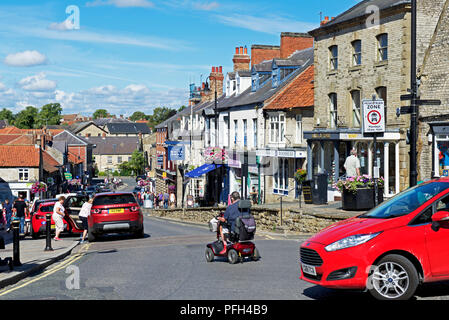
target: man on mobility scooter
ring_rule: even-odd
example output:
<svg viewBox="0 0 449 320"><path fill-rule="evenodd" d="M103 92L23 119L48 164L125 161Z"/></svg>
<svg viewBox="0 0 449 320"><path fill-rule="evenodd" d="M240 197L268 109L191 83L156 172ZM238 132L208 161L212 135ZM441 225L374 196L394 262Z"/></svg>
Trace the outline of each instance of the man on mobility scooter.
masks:
<svg viewBox="0 0 449 320"><path fill-rule="evenodd" d="M215 256L226 256L231 264L235 263L240 259L241 260L245 257L251 257L254 261L260 258L259 253L254 244L249 240L253 240L256 227L254 218L250 213L251 202L248 200L240 200L240 196L238 192L231 193L231 200L232 204L226 209L225 213L211 220L210 226L212 232L217 232L217 241L207 245L206 252L206 261L212 262Z"/></svg>

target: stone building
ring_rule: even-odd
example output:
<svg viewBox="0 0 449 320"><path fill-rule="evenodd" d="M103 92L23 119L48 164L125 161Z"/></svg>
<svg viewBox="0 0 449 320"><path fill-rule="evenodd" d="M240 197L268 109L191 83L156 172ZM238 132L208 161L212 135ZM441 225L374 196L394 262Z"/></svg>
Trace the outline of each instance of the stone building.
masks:
<svg viewBox="0 0 449 320"><path fill-rule="evenodd" d="M385 178L385 195L389 196L397 193L409 186L409 146L406 141L410 120L409 115L396 116L396 108L406 106L407 102L401 102L400 97L410 86L411 6L410 1L382 0L363 1L330 21L327 17L318 28L309 32L315 39L315 108L314 131L304 132L308 143L308 152L311 160L308 164L309 178L313 173L327 172L335 183L344 172L343 164L351 149L356 148L362 165L361 173L373 175L373 161L380 169L380 175ZM385 102L386 107L385 112L386 132L378 138L377 148L373 148L372 137L362 134L362 100L371 99L374 95ZM418 54L417 65L421 65L430 40L429 31L435 28L438 21L438 15L433 13L434 7L441 7L441 1L419 1L418 12L419 19L417 36L418 42Z"/></svg>
<svg viewBox="0 0 449 320"><path fill-rule="evenodd" d="M425 49L423 62L418 74L421 84L419 90L421 99L437 99L441 100L441 106L420 106L419 118L418 165L418 179L422 180L437 177L449 175L449 80L448 69L449 59L447 51L447 45L449 41L449 1L443 0L438 1L422 0L418 2L419 6L425 6L427 13L433 17L433 19L438 21L436 27L427 25L425 21L421 21L418 16L418 22L423 28L427 26L428 37L430 42L427 47L420 48L421 51Z"/></svg>

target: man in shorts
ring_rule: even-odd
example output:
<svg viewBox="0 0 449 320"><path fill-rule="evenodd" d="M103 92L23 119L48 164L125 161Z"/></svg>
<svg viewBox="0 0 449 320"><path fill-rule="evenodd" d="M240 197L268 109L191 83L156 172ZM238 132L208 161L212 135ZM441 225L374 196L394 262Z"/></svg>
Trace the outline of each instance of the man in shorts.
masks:
<svg viewBox="0 0 449 320"><path fill-rule="evenodd" d="M86 202L84 203L80 211L79 216L80 220L82 221L83 233L81 238L80 243L84 243L86 236L88 232L88 217L90 217L93 200L93 198L91 198Z"/></svg>
<svg viewBox="0 0 449 320"><path fill-rule="evenodd" d="M55 203L52 218L55 224L56 230L56 234L54 238L55 241L58 241L63 240L59 238L60 233L64 230L64 223L63 218L65 215L65 209L63 205L64 202L66 198L64 196L60 196L57 202Z"/></svg>

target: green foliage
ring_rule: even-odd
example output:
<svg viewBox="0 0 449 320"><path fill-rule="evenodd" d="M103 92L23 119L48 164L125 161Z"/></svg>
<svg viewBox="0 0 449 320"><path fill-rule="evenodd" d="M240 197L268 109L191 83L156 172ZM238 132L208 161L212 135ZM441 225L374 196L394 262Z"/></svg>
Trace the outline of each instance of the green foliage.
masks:
<svg viewBox="0 0 449 320"><path fill-rule="evenodd" d="M7 120L10 125L12 125L14 122L15 117L12 111L8 110L10 109L3 108L0 112L0 120Z"/></svg>
<svg viewBox="0 0 449 320"><path fill-rule="evenodd" d="M42 107L38 115L34 125L37 128L41 128L45 126L46 125L59 125L61 119L62 109L61 105L58 103L50 103L52 104L47 104Z"/></svg>
<svg viewBox="0 0 449 320"><path fill-rule="evenodd" d="M36 122L37 117L39 113L37 108L30 106L28 106L23 110L18 113L15 118L14 125L19 128L22 129L28 129L35 128Z"/></svg>
<svg viewBox="0 0 449 320"><path fill-rule="evenodd" d="M145 158L143 153L136 149L133 153L129 162L122 162L119 166L120 172L124 172L129 174L131 172L137 175L142 173L144 172L145 164Z"/></svg>
<svg viewBox="0 0 449 320"><path fill-rule="evenodd" d="M130 120L133 121L143 120L147 118L146 114L144 112L138 111L136 111L131 115Z"/></svg>
<svg viewBox="0 0 449 320"><path fill-rule="evenodd" d="M100 172L98 172L98 176L101 177L107 176L106 175L106 173L102 171Z"/></svg>
<svg viewBox="0 0 449 320"><path fill-rule="evenodd" d="M110 116L110 115L106 109L97 109L93 114L93 119L106 118Z"/></svg>
<svg viewBox="0 0 449 320"><path fill-rule="evenodd" d="M149 127L153 130L159 124L163 122L177 113L176 109L172 109L164 107L159 107L154 109L153 114L148 116L148 123Z"/></svg>

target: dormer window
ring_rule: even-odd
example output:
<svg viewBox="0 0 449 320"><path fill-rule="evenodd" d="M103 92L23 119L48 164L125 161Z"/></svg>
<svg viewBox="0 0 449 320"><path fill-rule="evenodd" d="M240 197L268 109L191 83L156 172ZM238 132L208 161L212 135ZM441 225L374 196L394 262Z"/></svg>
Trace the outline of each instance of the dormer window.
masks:
<svg viewBox="0 0 449 320"><path fill-rule="evenodd" d="M272 84L273 88L276 88L280 83L280 70L278 67L277 69L273 69L272 74Z"/></svg>
<svg viewBox="0 0 449 320"><path fill-rule="evenodd" d="M259 74L257 73L253 73L252 76L252 90L253 92L258 90L259 86Z"/></svg>

